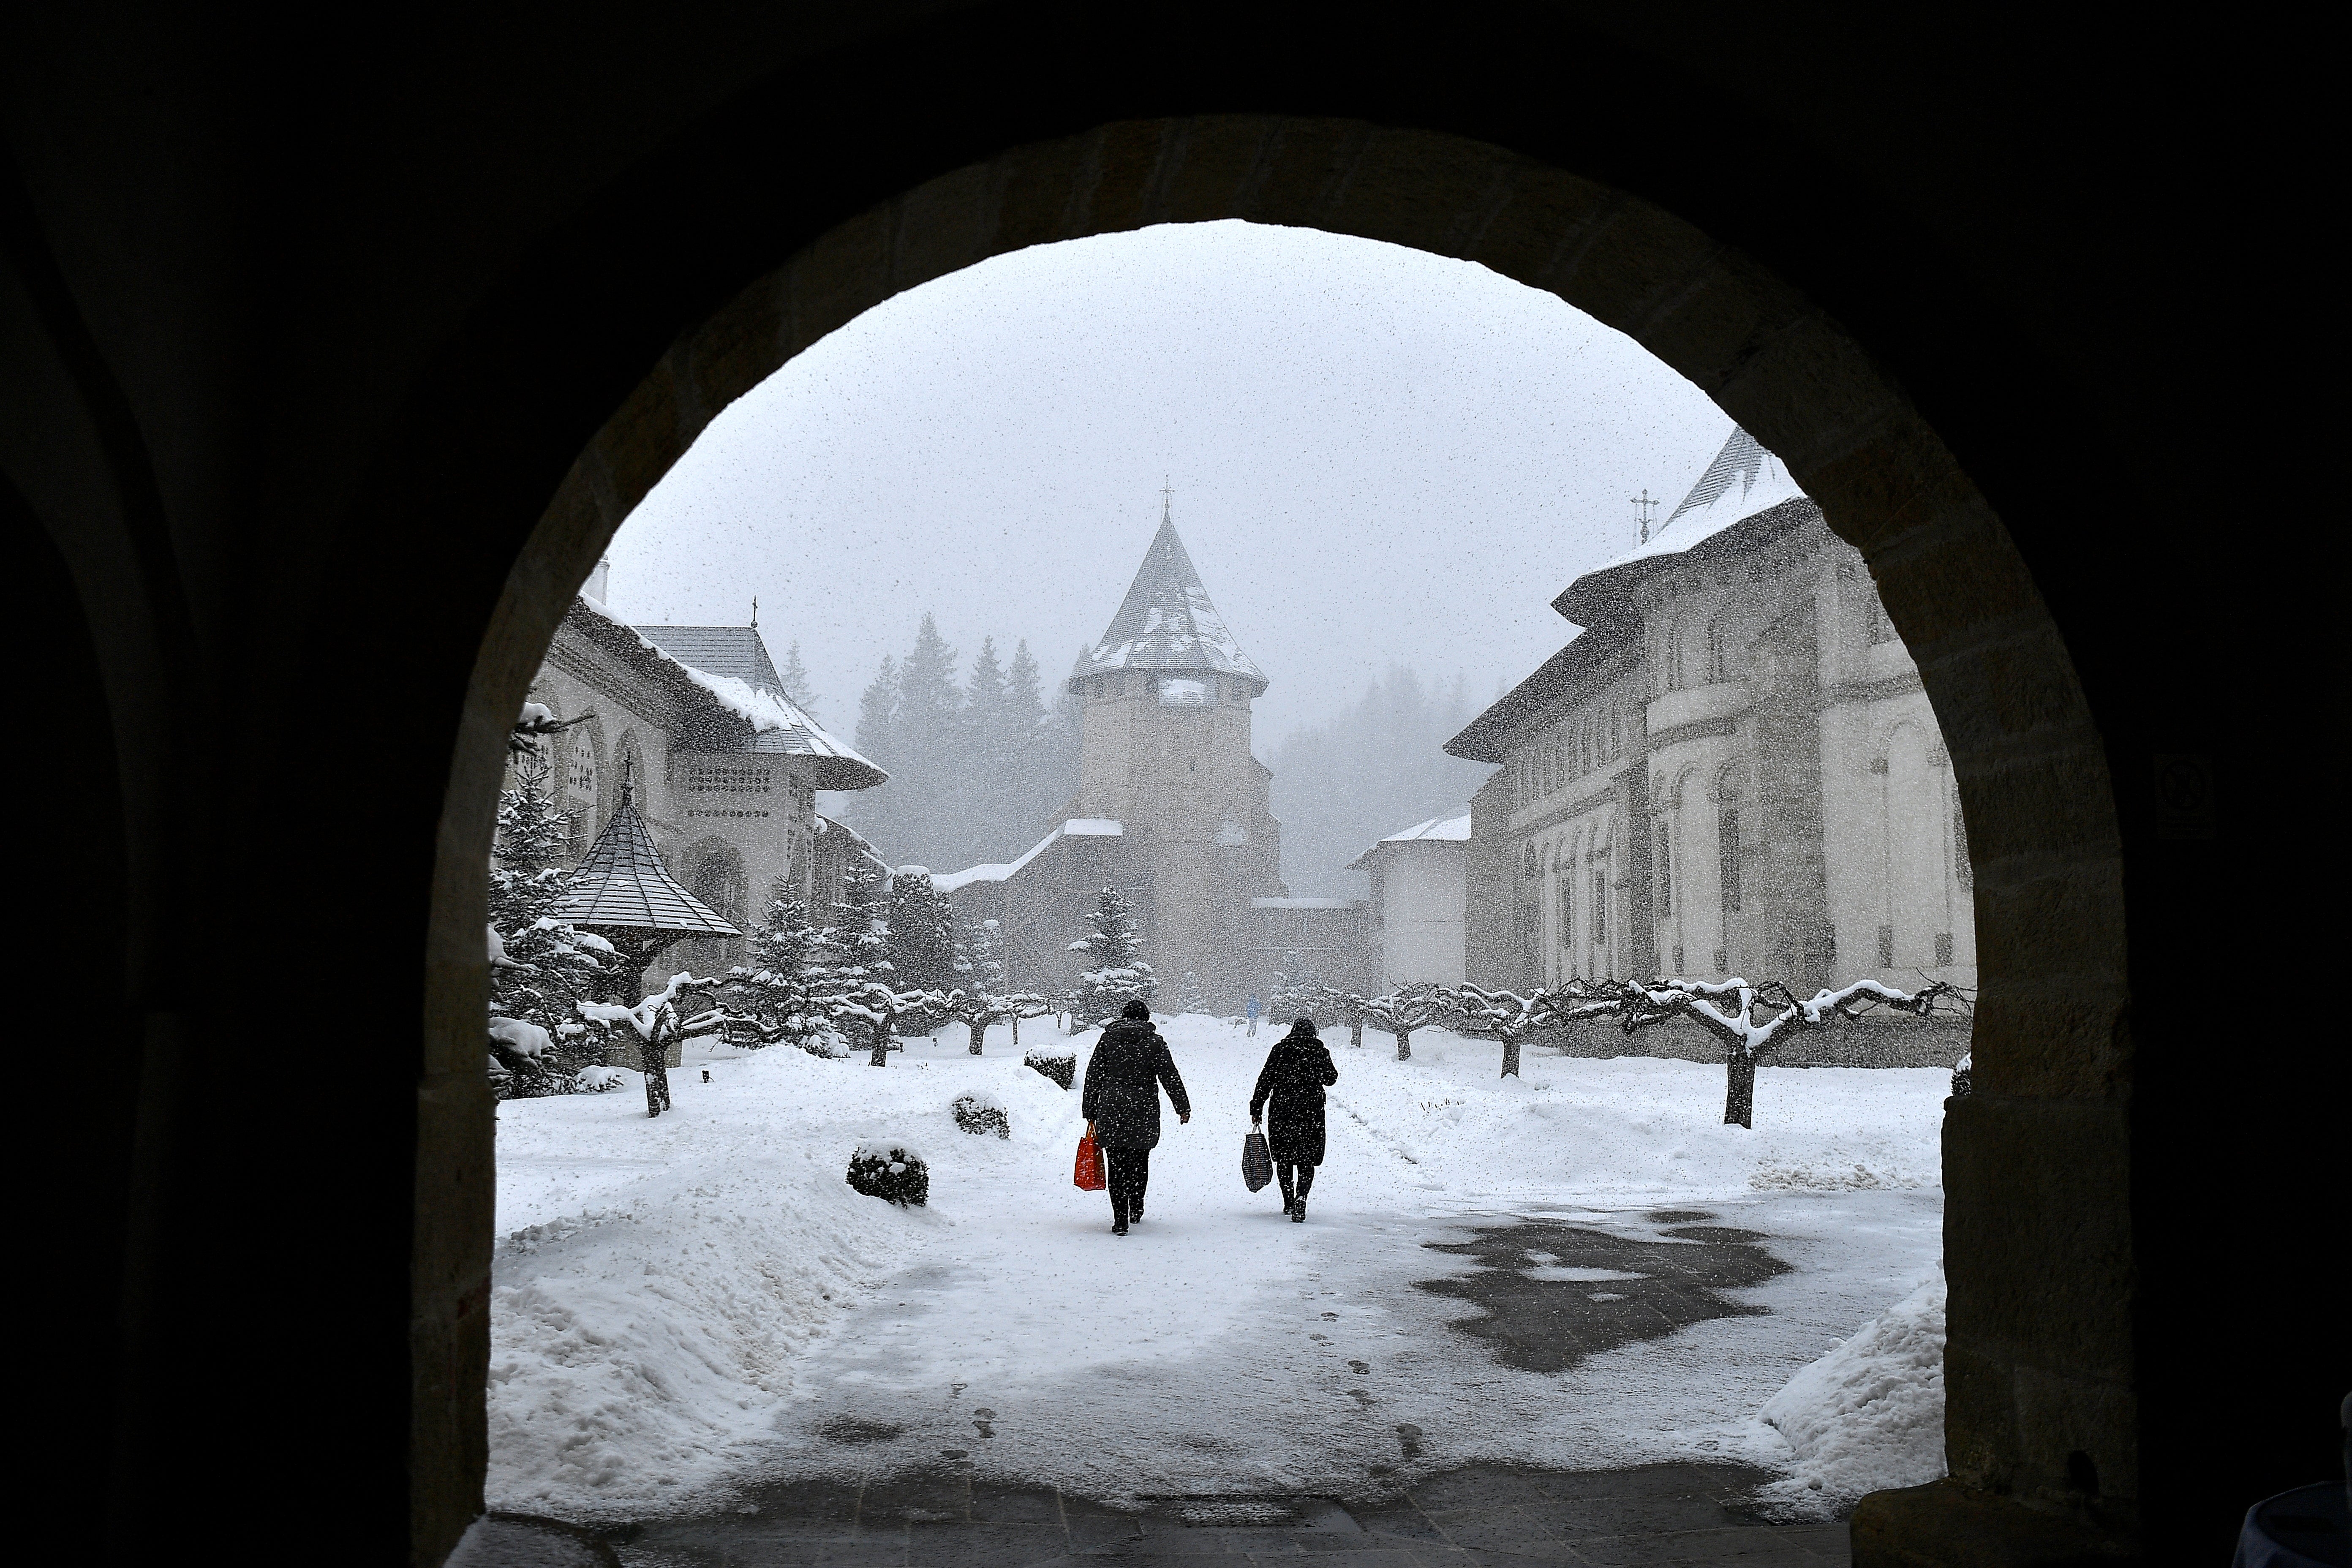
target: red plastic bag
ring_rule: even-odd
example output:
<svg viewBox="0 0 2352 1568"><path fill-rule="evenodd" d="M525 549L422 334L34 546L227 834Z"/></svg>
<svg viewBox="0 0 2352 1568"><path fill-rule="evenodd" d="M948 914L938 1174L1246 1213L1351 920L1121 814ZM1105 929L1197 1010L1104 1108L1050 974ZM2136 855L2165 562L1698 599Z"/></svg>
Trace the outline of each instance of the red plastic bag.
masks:
<svg viewBox="0 0 2352 1568"><path fill-rule="evenodd" d="M1093 1136L1090 1132L1083 1135L1077 1148L1073 1180L1077 1188L1089 1192L1105 1190L1107 1186L1100 1152Z"/></svg>

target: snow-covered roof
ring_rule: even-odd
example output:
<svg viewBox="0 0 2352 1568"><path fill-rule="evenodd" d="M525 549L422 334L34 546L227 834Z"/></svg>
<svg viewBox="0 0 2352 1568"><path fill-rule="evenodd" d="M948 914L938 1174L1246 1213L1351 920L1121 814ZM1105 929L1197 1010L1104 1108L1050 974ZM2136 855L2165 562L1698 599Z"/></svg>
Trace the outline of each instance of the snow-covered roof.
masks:
<svg viewBox="0 0 2352 1568"><path fill-rule="evenodd" d="M573 875L572 889L556 909L553 919L580 927L678 932L683 935L741 936L735 926L688 893L668 872L634 805L630 788L625 784L620 804Z"/></svg>
<svg viewBox="0 0 2352 1568"><path fill-rule="evenodd" d="M1166 511L1121 606L1100 639L1082 657L1071 678L1072 689L1087 676L1118 670L1234 675L1251 682L1254 694L1262 694L1269 683L1261 669L1244 655L1209 597Z"/></svg>
<svg viewBox="0 0 2352 1568"><path fill-rule="evenodd" d="M1362 900L1324 898L1254 898L1250 901L1252 909L1273 910L1342 910L1359 907Z"/></svg>
<svg viewBox="0 0 2352 1568"><path fill-rule="evenodd" d="M1821 515L1818 507L1797 487L1782 464L1744 430L1736 428L1682 502L1648 542L1578 577L1551 602L1553 609L1580 628L1563 648L1475 719L1442 748L1450 755L1499 764L1522 724L1539 718L1589 681L1612 677L1622 659L1638 655L1638 618L1633 616L1633 588L1674 558L1685 555L1733 557Z"/></svg>
<svg viewBox="0 0 2352 1568"><path fill-rule="evenodd" d="M1795 501L1812 506L1778 458L1764 448L1744 428L1736 427L1685 497L1646 541L1582 574L1554 600L1554 608L1572 619L1570 605L1591 601L1601 589L1615 589L1623 568L1655 558L1679 555L1739 523Z"/></svg>
<svg viewBox="0 0 2352 1568"><path fill-rule="evenodd" d="M1055 842L1066 837L1123 837L1123 824L1113 819L1076 818L1057 825L1026 853L1012 863L982 863L954 872L932 876L932 884L938 890L949 892L975 882L1008 880Z"/></svg>
<svg viewBox="0 0 2352 1568"><path fill-rule="evenodd" d="M597 601L577 596L565 619L607 650L632 662L689 703L700 703L715 710L698 723L690 721L682 750L795 755L811 759L814 786L828 790L862 790L887 782L887 773L829 733L783 694L756 627L634 627L620 622ZM647 634L692 634L681 645L708 653L732 668L749 669L750 676L714 670L690 661Z"/></svg>
<svg viewBox="0 0 2352 1568"><path fill-rule="evenodd" d="M635 625L633 629L685 665L702 671L743 681L754 689L782 699L790 700L756 626L721 626Z"/></svg>
<svg viewBox="0 0 2352 1568"><path fill-rule="evenodd" d="M1463 843L1471 837L1472 815L1465 812L1456 816L1433 818L1384 837L1370 847L1348 866L1348 869L1365 869L1367 863L1382 845L1421 842Z"/></svg>

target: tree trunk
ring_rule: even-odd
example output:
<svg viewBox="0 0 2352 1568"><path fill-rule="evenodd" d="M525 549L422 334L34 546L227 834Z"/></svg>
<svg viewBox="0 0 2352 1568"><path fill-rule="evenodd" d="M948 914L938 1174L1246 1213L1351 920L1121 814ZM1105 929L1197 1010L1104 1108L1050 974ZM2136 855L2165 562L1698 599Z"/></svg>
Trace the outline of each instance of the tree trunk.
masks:
<svg viewBox="0 0 2352 1568"><path fill-rule="evenodd" d="M874 1025L874 1036L869 1065L875 1068L887 1068L892 1026L890 1016L887 1014Z"/></svg>
<svg viewBox="0 0 2352 1568"><path fill-rule="evenodd" d="M1402 1061L1411 1059L1410 1041L1412 1031L1410 1027L1399 1027L1393 1031L1396 1042L1396 1060Z"/></svg>
<svg viewBox="0 0 2352 1568"><path fill-rule="evenodd" d="M1518 1035L1513 1033L1503 1036L1503 1055L1500 1077L1520 1076L1520 1053L1521 1040Z"/></svg>
<svg viewBox="0 0 2352 1568"><path fill-rule="evenodd" d="M1350 1040L1351 1047L1360 1049L1363 1042L1362 1038L1364 1025L1362 1019L1355 1019L1350 1023Z"/></svg>
<svg viewBox="0 0 2352 1568"><path fill-rule="evenodd" d="M1756 1064L1753 1058L1740 1054L1727 1055L1727 1101L1723 1122L1752 1130L1753 1096Z"/></svg>
<svg viewBox="0 0 2352 1568"><path fill-rule="evenodd" d="M1011 1043L1015 1047L1019 1047L1019 1024L1022 1016L1016 1012L1011 1016Z"/></svg>
<svg viewBox="0 0 2352 1568"><path fill-rule="evenodd" d="M982 1055L984 1036L987 1021L983 1018L974 1018L969 1022L970 1038L969 1054L977 1057Z"/></svg>

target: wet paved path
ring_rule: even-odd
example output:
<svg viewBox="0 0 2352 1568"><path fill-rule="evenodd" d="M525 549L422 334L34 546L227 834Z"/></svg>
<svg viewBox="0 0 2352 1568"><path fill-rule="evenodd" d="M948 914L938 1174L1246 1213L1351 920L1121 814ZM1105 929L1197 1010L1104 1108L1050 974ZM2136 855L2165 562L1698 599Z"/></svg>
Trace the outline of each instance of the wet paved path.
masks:
<svg viewBox="0 0 2352 1568"><path fill-rule="evenodd" d="M1446 1468L1443 1442L1412 1421L1393 1423L1391 1461L1365 1466L1358 1489L1341 1497L1237 1483L1181 1496L1142 1495L1112 1501L977 1478L965 1447L893 1455L889 1471L865 1479L797 1479L745 1486L723 1510L608 1531L630 1568L911 1568L925 1564L1013 1565L1063 1562L1251 1563L1313 1557L1339 1568L1419 1568L1422 1564L1842 1563L1849 1560L1844 1525L1774 1525L1744 1510L1743 1500L1772 1473L1732 1461L1569 1469L1475 1461ZM1770 1315L1743 1294L1792 1271L1764 1232L1719 1222L1761 1211L1723 1205L1627 1212L1608 1225L1517 1215L1458 1220L1414 1249L1426 1257L1412 1291L1476 1309L1444 1320L1471 1360L1538 1374L1561 1374L1591 1356L1670 1338L1697 1323ZM906 1436L899 1427L836 1413L826 1425L829 1443L882 1456ZM1364 1416L1375 1418L1373 1395L1353 1389ZM1370 1363L1348 1361L1351 1379L1369 1382ZM971 1421L984 1441L993 1422Z"/></svg>
<svg viewBox="0 0 2352 1568"><path fill-rule="evenodd" d="M1849 1561L1844 1525L1769 1526L1742 1516L1738 1500L1768 1473L1739 1466L1675 1464L1574 1473L1476 1465L1431 1478L1381 1502L1241 1494L1150 1500L1137 1512L1054 1492L975 1486L962 1474L863 1484L803 1483L752 1491L746 1505L759 1511L719 1518L674 1521L620 1533L620 1560L636 1568L1011 1568L1055 1563L1234 1564L1314 1562L1334 1568L1433 1568L1439 1564L1669 1565L1736 1563L1763 1568L1811 1568Z"/></svg>

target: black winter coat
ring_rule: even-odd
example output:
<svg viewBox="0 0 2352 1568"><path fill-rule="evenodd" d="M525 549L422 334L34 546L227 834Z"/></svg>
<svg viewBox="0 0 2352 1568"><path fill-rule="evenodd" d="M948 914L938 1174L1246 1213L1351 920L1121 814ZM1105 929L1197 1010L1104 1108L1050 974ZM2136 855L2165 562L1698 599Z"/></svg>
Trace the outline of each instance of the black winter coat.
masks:
<svg viewBox="0 0 2352 1568"><path fill-rule="evenodd" d="M1271 1102L1267 1136L1271 1156L1276 1163L1320 1165L1326 1153L1325 1086L1336 1083L1339 1074L1328 1049L1317 1036L1294 1031L1274 1045L1257 1080L1249 1108L1254 1121Z"/></svg>
<svg viewBox="0 0 2352 1568"><path fill-rule="evenodd" d="M1167 1044L1148 1021L1118 1019L1106 1026L1089 1059L1082 1090L1082 1114L1095 1124L1097 1145L1113 1149L1150 1149L1157 1146L1161 1134L1159 1087L1164 1085L1171 1101L1181 1116L1190 1116L1189 1100Z"/></svg>

